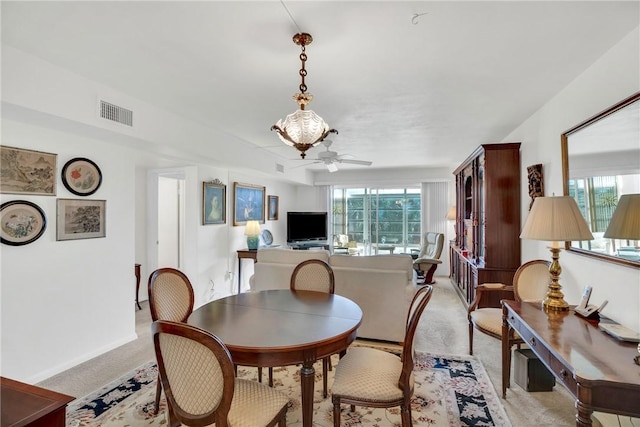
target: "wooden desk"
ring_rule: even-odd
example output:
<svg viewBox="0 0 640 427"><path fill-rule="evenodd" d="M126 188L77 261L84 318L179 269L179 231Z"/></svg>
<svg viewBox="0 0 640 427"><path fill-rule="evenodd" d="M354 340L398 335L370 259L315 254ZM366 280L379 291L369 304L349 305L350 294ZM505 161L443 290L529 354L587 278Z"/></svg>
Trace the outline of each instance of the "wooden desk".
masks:
<svg viewBox="0 0 640 427"><path fill-rule="evenodd" d="M362 311L356 303L342 296L308 291L292 291L288 289L275 289L234 295L221 299L212 301L195 310L188 319L188 323L211 332L220 338L228 348L235 364L245 366L272 367L302 364L300 371L303 427L312 427L315 370L313 366L314 362L345 350L356 339L356 332L362 320Z"/></svg>
<svg viewBox="0 0 640 427"><path fill-rule="evenodd" d="M4 427L18 427L22 426L41 427L65 427L66 421L66 405L76 398L13 380L1 377L0 382L1 413L0 420L0 425Z"/></svg>
<svg viewBox="0 0 640 427"><path fill-rule="evenodd" d="M241 292L241 259L252 259L256 264L257 260L257 249L243 249L241 250L237 250L238 264L238 294L242 293Z"/></svg>
<svg viewBox="0 0 640 427"><path fill-rule="evenodd" d="M633 358L638 354L636 343L619 341L599 329L596 322L592 322L575 315L573 311L555 312L545 312L539 303L521 303L503 300L502 355L502 395L506 399L506 391L510 383L511 347L509 338L513 336L514 329L518 333L561 384L576 398L576 426L592 426L591 416L593 411L619 414L634 417L640 417L640 367L634 364Z"/></svg>

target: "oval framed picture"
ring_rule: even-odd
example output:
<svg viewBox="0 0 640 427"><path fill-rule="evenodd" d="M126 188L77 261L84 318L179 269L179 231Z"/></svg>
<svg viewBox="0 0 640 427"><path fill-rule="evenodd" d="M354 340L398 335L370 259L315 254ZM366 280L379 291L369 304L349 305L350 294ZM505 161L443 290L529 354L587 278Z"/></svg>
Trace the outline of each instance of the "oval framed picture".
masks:
<svg viewBox="0 0 640 427"><path fill-rule="evenodd" d="M66 163L62 170L62 181L65 187L72 193L79 196L87 196L96 192L101 185L102 175L98 166L92 161L86 158L73 158Z"/></svg>
<svg viewBox="0 0 640 427"><path fill-rule="evenodd" d="M15 246L19 246L28 244L38 239L44 233L46 226L46 218L42 209L37 205L31 202L22 200L15 200L3 203L0 207L0 241L5 244Z"/></svg>

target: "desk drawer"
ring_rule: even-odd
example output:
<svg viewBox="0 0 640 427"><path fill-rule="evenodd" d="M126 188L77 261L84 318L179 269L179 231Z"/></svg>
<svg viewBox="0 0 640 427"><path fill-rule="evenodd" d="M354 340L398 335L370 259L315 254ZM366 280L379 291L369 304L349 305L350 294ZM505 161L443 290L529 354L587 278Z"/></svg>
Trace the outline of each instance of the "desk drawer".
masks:
<svg viewBox="0 0 640 427"><path fill-rule="evenodd" d="M516 330L522 339L536 354L541 361L546 364L549 362L550 357L550 353L546 347L538 342L538 340L531 331L520 322L520 320L511 314L509 314L508 322L509 322L514 330Z"/></svg>
<svg viewBox="0 0 640 427"><path fill-rule="evenodd" d="M575 396L577 396L577 383L573 376L571 369L566 366L560 361L551 355L549 362L549 366L552 372L559 382L563 384L569 391L569 392Z"/></svg>

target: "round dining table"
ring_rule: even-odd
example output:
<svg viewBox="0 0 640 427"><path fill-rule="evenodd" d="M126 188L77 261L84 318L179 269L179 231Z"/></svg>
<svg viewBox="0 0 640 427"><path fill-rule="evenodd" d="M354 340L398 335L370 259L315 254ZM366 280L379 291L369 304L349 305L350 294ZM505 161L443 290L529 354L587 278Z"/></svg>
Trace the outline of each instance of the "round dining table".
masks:
<svg viewBox="0 0 640 427"><path fill-rule="evenodd" d="M287 289L274 289L233 295L204 304L193 312L187 322L219 337L226 344L235 365L258 367L271 367L301 364L300 375L303 427L312 427L315 368L313 363L328 356L345 351L354 340L362 320L362 311L356 303L339 295L308 291L294 291Z"/></svg>

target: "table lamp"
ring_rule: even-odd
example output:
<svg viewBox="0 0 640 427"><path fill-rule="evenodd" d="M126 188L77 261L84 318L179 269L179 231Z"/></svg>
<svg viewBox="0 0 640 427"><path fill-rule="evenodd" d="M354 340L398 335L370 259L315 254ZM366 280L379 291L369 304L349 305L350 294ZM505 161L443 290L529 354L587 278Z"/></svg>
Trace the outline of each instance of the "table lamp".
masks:
<svg viewBox="0 0 640 427"><path fill-rule="evenodd" d="M258 249L259 243L259 236L261 232L260 226L258 221L253 220L247 221L245 230L245 234L247 237L247 243L248 249L253 250Z"/></svg>
<svg viewBox="0 0 640 427"><path fill-rule="evenodd" d="M519 238L525 239L549 241L553 242L550 248L552 258L552 262L549 268L550 280L546 296L542 303L545 310L558 311L569 310L569 305L565 300L559 282L559 277L562 271L559 261L560 248L558 242L593 240L593 236L574 199L569 196L536 197Z"/></svg>
<svg viewBox="0 0 640 427"><path fill-rule="evenodd" d="M604 238L634 240L640 240L640 194L626 194L621 196L618 202L609 224L603 236Z"/></svg>

